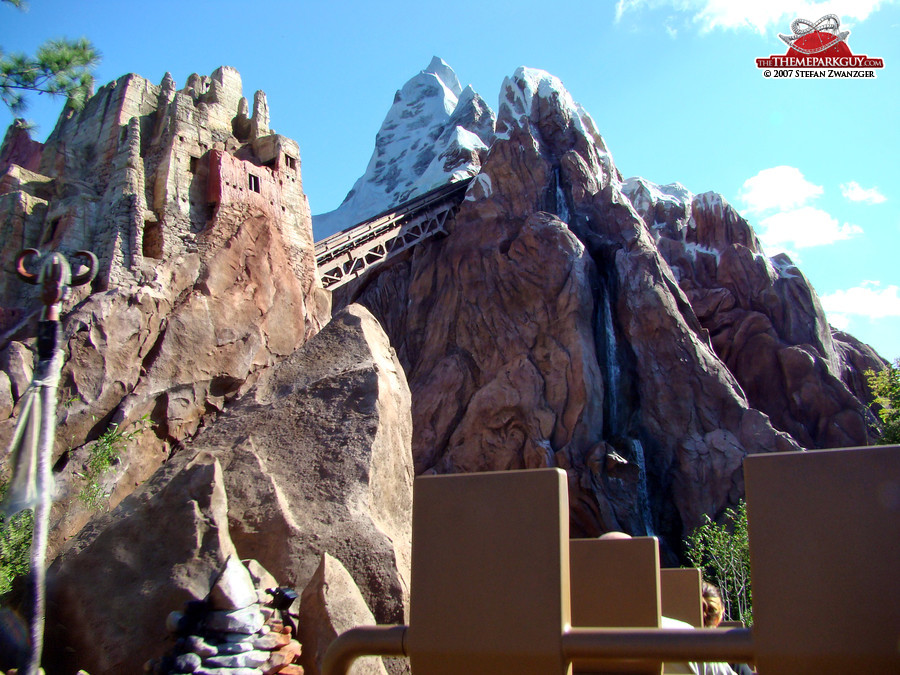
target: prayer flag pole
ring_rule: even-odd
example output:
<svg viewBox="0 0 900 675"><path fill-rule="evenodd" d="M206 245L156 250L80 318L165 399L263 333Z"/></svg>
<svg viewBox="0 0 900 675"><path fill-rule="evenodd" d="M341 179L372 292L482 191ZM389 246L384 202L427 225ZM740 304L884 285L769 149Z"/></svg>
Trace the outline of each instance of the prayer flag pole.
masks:
<svg viewBox="0 0 900 675"><path fill-rule="evenodd" d="M73 277L67 258L56 251L42 258L39 274L28 272L25 266L26 258L41 256L37 249L25 249L18 254L16 268L18 276L27 283L41 286L42 311L37 336L38 361L31 384L22 397L19 417L10 448L13 475L8 493L1 510L10 515L27 508L34 508L34 526L31 551L31 582L32 614L30 620L30 650L28 663L24 671L28 675L38 675L41 661L45 612L46 554L53 488L51 469L56 427L56 397L62 362L62 337L59 319L61 302L67 297L70 287L89 283L97 273L98 263L95 254L79 250L74 257L83 259L89 269Z"/></svg>

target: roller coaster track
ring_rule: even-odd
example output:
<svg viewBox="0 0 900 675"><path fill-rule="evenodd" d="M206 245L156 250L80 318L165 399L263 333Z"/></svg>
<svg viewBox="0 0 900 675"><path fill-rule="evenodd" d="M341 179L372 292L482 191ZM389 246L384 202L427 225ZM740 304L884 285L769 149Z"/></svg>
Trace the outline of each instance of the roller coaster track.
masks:
<svg viewBox="0 0 900 675"><path fill-rule="evenodd" d="M375 216L353 227L330 236L315 244L315 257L323 287L330 290L334 290L360 276L377 265L429 238L439 234L446 234L445 223L459 205L471 178L466 178L431 191Z"/></svg>

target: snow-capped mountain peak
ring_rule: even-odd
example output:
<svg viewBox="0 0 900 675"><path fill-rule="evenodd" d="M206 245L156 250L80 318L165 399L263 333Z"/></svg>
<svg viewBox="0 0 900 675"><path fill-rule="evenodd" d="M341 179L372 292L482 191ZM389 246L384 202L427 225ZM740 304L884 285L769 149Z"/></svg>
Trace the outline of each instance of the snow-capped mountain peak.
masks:
<svg viewBox="0 0 900 675"><path fill-rule="evenodd" d="M493 139L495 115L479 95L468 85L464 90L451 67L438 57L434 57L427 68L411 78L397 93L376 137L375 148L364 175L359 178L338 209L313 217L318 238L346 229L385 210L447 183L477 174L484 156Z"/></svg>
<svg viewBox="0 0 900 675"><path fill-rule="evenodd" d="M433 74L437 77L448 90L452 92L455 97L459 97L462 91L460 83L453 69L441 58L434 56L429 65L423 72Z"/></svg>

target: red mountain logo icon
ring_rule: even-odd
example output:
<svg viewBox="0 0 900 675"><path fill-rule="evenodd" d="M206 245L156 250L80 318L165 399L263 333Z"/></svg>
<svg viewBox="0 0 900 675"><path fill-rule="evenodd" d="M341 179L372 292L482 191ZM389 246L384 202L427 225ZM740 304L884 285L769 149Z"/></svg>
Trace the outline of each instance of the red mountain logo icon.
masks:
<svg viewBox="0 0 900 675"><path fill-rule="evenodd" d="M762 69L764 77L815 77L836 78L855 77L876 78L875 69L884 67L883 59L853 54L846 41L850 30L840 30L841 20L836 14L828 14L813 22L803 18L797 18L791 24L791 34L777 35L789 48L785 55L771 55L767 58L756 58L757 68Z"/></svg>

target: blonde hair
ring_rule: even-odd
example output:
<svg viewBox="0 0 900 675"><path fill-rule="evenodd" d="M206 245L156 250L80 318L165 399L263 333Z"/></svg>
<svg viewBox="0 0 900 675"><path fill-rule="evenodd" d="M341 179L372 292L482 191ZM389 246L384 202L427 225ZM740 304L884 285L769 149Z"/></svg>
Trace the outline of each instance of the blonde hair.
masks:
<svg viewBox="0 0 900 675"><path fill-rule="evenodd" d="M724 613L723 603L719 589L711 583L704 581L702 584L702 601L703 623L704 627L717 627L722 620Z"/></svg>

